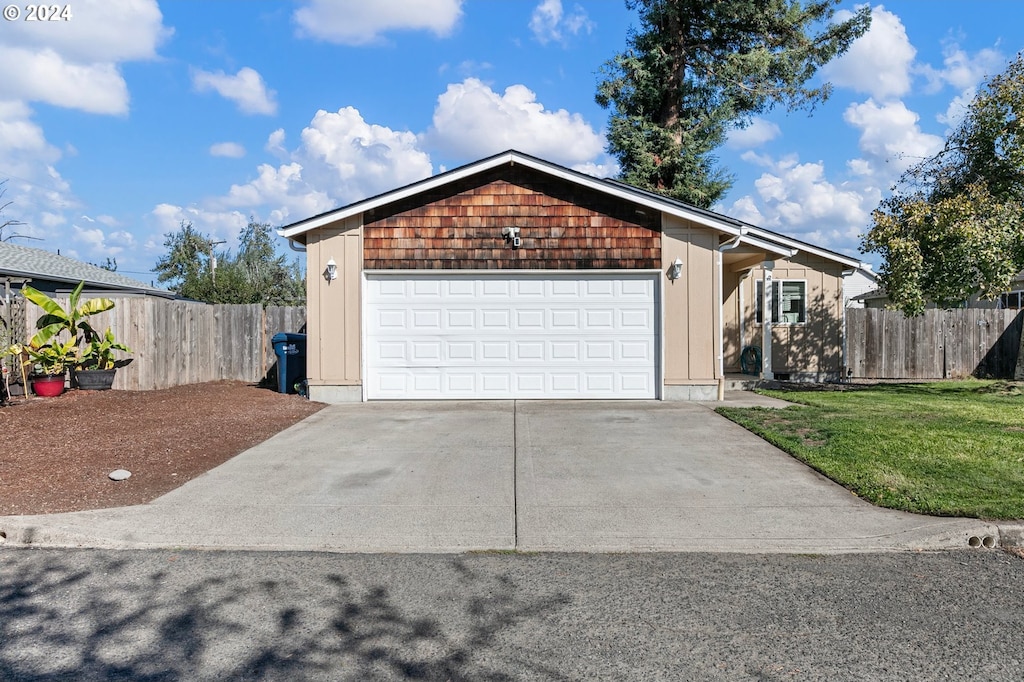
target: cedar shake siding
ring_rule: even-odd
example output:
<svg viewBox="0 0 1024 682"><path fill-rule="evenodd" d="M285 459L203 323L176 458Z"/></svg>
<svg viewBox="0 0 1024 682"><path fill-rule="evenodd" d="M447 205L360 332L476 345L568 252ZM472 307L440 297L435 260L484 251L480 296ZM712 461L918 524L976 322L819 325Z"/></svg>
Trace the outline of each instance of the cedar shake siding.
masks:
<svg viewBox="0 0 1024 682"><path fill-rule="evenodd" d="M650 210L640 213L637 205L519 166L503 167L490 170L428 192L365 213L363 237L364 268L368 270L409 269L539 269L562 270L606 269L661 269L660 213ZM522 245L516 249L501 236L503 227L518 227Z"/></svg>

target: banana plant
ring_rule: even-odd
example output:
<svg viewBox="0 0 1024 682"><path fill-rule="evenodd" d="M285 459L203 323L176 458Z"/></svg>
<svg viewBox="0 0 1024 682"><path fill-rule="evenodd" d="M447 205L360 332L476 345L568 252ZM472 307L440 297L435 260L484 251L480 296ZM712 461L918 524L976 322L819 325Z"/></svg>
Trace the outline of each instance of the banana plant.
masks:
<svg viewBox="0 0 1024 682"><path fill-rule="evenodd" d="M87 344L100 338L87 321L87 317L112 309L115 305L112 300L105 298L97 298L79 302L84 283L83 281L71 292L67 310L50 296L29 286L23 287L21 292L24 297L42 309L44 313L36 322L37 332L29 342L29 347L41 348L63 331L67 331L72 341L76 342L80 333Z"/></svg>
<svg viewBox="0 0 1024 682"><path fill-rule="evenodd" d="M37 346L31 344L13 344L0 352L0 356L11 355L19 358L24 382L27 378L24 371L28 367L33 367L33 374L62 376L68 368L75 364L79 349L76 343L76 339L69 339L65 342L52 342Z"/></svg>
<svg viewBox="0 0 1024 682"><path fill-rule="evenodd" d="M119 363L113 351L117 350L131 353L130 349L123 344L117 342L112 330L108 327L104 334L98 337L82 348L82 353L76 364L76 369L81 370L97 369L101 370L114 369ZM131 361L121 361L122 365Z"/></svg>

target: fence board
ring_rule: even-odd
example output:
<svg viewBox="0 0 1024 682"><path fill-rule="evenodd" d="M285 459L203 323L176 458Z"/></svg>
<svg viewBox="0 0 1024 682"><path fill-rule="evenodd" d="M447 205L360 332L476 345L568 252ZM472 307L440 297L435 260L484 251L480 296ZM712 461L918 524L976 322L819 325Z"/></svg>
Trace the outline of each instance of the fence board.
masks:
<svg viewBox="0 0 1024 682"><path fill-rule="evenodd" d="M128 390L150 390L225 379L258 382L266 376L276 360L270 340L278 331L297 331L305 325L305 309L301 307L271 307L265 312L260 305L218 305L144 297L110 297L115 303L114 309L89 318L90 324L100 332L110 326L119 341L131 349L132 363L117 373L114 388ZM27 335L31 334L34 322L41 313L39 308L21 298L25 309L23 326ZM66 307L68 298L56 297L57 302Z"/></svg>
<svg viewBox="0 0 1024 682"><path fill-rule="evenodd" d="M999 378L1013 378L1020 346L1024 314L1016 310L971 308L952 310L928 309L919 317L908 318L898 311L874 309L847 309L847 362L852 377L870 379L936 379L972 376Z"/></svg>

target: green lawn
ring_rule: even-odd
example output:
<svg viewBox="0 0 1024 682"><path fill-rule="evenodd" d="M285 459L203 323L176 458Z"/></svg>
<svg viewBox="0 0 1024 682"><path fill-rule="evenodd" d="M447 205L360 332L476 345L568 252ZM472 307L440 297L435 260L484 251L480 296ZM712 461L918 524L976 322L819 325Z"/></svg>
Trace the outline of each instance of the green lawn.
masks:
<svg viewBox="0 0 1024 682"><path fill-rule="evenodd" d="M1002 382L970 381L854 387L841 391L763 391L772 396L800 404L783 410L719 408L718 412L745 427L876 505L927 514L976 517L987 519L1024 519L1024 385Z"/></svg>

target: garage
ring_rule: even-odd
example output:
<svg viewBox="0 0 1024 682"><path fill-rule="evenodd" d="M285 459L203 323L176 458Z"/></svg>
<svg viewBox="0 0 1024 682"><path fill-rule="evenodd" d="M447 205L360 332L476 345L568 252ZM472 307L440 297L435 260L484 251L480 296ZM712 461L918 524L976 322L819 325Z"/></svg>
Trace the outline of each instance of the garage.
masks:
<svg viewBox="0 0 1024 682"><path fill-rule="evenodd" d="M653 399L658 397L659 317L658 272L502 272L497 273L461 272L365 272L364 293L366 399Z"/></svg>
<svg viewBox="0 0 1024 682"><path fill-rule="evenodd" d="M306 256L308 348L306 367L310 399L331 403L368 400L547 399L722 400L728 372L740 373L743 348L763 348L761 374L770 379L775 372L818 380L843 375L843 273L861 264L855 259L617 181L597 178L517 151L510 150L297 222L278 231ZM776 287L797 315L762 315L760 310L776 310Z"/></svg>

